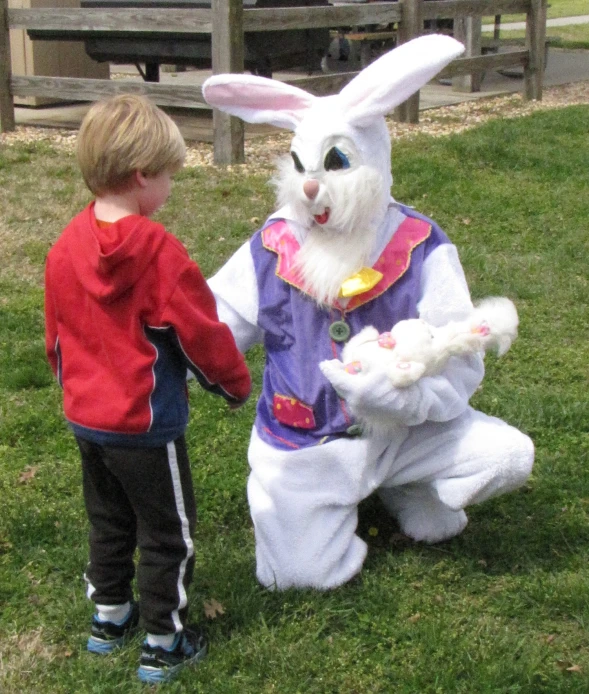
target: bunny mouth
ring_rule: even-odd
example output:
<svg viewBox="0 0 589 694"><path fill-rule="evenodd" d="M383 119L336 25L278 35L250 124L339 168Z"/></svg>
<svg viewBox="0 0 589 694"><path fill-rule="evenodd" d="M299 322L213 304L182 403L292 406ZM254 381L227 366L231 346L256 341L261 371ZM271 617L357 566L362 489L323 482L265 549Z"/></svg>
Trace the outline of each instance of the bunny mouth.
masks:
<svg viewBox="0 0 589 694"><path fill-rule="evenodd" d="M324 212L320 214L314 215L314 219L317 224L322 225L326 224L329 219L330 213L330 208L325 208Z"/></svg>

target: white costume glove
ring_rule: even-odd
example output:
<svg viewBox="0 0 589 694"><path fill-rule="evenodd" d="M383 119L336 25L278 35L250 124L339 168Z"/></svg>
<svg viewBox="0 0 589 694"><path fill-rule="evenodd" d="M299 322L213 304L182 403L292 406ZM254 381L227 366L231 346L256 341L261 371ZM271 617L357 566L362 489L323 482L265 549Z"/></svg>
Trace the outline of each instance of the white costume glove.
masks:
<svg viewBox="0 0 589 694"><path fill-rule="evenodd" d="M342 398L345 399L352 413L370 428L385 428L395 424L413 426L421 424L427 420L436 421L450 421L464 412L471 396L481 382L483 375L483 363L479 355L459 358L451 358L444 373L436 376L425 377L406 388L395 388L384 374L376 372L365 374L351 374L345 371L344 364L338 360L321 361L320 369Z"/></svg>

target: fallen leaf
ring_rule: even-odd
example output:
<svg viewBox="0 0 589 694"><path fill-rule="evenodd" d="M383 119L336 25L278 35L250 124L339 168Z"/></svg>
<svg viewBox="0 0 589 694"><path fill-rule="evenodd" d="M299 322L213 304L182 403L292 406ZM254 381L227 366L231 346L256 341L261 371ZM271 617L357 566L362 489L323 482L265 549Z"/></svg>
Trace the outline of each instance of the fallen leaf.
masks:
<svg viewBox="0 0 589 694"><path fill-rule="evenodd" d="M570 661L564 660L560 660L560 659L556 661L556 663L557 667L562 671L568 670L572 665Z"/></svg>
<svg viewBox="0 0 589 694"><path fill-rule="evenodd" d="M415 613L415 614L409 617L408 620L408 621L412 623L416 623L420 618L421 620L421 614L419 613Z"/></svg>
<svg viewBox="0 0 589 694"><path fill-rule="evenodd" d="M39 466L27 466L20 475L18 480L20 484L26 484L30 482L34 478L36 474L39 469Z"/></svg>
<svg viewBox="0 0 589 694"><path fill-rule="evenodd" d="M224 608L216 599L212 599L209 601L204 601L204 608L205 616L210 619L216 619L218 615L222 615L226 612Z"/></svg>
<svg viewBox="0 0 589 694"><path fill-rule="evenodd" d="M582 670L580 666L578 665L574 665L565 669L569 672L581 672Z"/></svg>
<svg viewBox="0 0 589 694"><path fill-rule="evenodd" d="M551 634L546 637L546 643L550 644L551 643L555 640L556 636L556 634Z"/></svg>
<svg viewBox="0 0 589 694"><path fill-rule="evenodd" d="M258 224L260 220L258 217L253 217L250 219L250 223L253 224Z"/></svg>
<svg viewBox="0 0 589 694"><path fill-rule="evenodd" d="M471 219L469 218L464 218L462 221L464 225L470 225L471 223Z"/></svg>

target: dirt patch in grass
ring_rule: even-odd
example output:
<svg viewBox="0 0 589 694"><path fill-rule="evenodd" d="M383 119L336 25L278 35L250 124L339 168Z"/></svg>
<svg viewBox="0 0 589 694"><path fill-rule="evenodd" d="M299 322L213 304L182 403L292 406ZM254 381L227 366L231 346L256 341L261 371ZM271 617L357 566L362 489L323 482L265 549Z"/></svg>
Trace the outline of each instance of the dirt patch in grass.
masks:
<svg viewBox="0 0 589 694"><path fill-rule="evenodd" d="M44 667L59 655L56 646L48 645L43 629L39 628L35 630L2 638L2 647L0 651L0 690L5 692L16 691L16 684L22 681L23 677L40 666Z"/></svg>

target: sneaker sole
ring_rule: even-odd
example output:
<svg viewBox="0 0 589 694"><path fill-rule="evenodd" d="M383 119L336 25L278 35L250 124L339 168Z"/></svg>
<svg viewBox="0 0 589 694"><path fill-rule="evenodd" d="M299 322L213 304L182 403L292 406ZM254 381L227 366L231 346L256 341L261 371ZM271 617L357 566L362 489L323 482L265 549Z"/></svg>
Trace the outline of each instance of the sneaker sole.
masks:
<svg viewBox="0 0 589 694"><path fill-rule="evenodd" d="M152 668L144 666L139 667L137 673L140 681L149 684L156 684L164 682L169 682L177 676L183 668L192 666L198 663L206 656L207 650L206 644L201 650L196 653L193 657L182 662L175 666L167 668Z"/></svg>
<svg viewBox="0 0 589 694"><path fill-rule="evenodd" d="M92 653L100 655L108 655L122 646L125 640L124 638L108 641L99 640L94 637L89 637L87 644L87 650Z"/></svg>

